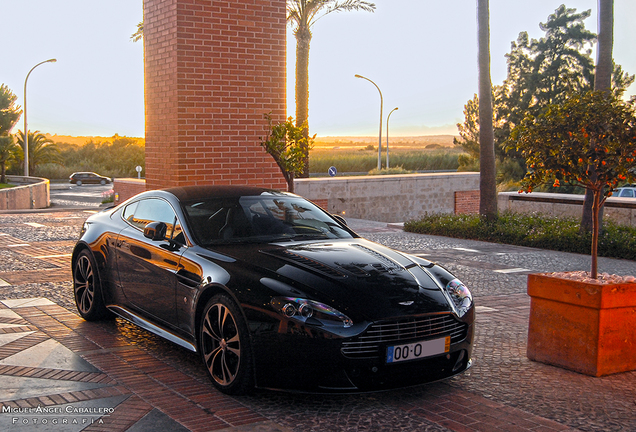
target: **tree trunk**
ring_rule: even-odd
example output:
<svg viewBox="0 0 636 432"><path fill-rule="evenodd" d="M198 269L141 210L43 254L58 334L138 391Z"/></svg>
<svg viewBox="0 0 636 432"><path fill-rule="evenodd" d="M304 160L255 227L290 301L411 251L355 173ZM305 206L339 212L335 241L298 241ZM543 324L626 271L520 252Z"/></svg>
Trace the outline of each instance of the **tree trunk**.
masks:
<svg viewBox="0 0 636 432"><path fill-rule="evenodd" d="M490 71L489 24L489 0L478 0L477 4L478 26L478 43L479 51L478 55L479 71L479 113L480 169L480 214L490 220L495 219L497 214L496 176L493 125L492 90Z"/></svg>
<svg viewBox="0 0 636 432"><path fill-rule="evenodd" d="M310 44L312 36L309 28L299 28L295 34L296 40L296 68L295 72L296 76L295 83L296 121L296 126L299 127L307 121L307 126L303 132L306 139L309 135L308 124L309 78L308 69ZM305 178L309 177L309 153L307 149L305 153L305 164L301 177Z"/></svg>
<svg viewBox="0 0 636 432"><path fill-rule="evenodd" d="M595 73L594 89L597 91L611 91L611 86L613 66L612 52L613 48L613 0L598 0L598 28L597 63ZM584 202L580 232L588 232L593 229L593 203L594 199L592 191L587 189ZM602 206L597 213L599 229L602 224L603 212Z"/></svg>
<svg viewBox="0 0 636 432"><path fill-rule="evenodd" d="M286 179L288 187L288 192L293 193L295 192L294 183L294 178L295 178L293 173L289 173L289 174L290 175L286 176Z"/></svg>
<svg viewBox="0 0 636 432"><path fill-rule="evenodd" d="M599 34L598 32L597 63L595 73L594 89L598 91L607 91L611 90L613 63L612 55L613 47L613 0L598 0L599 15L598 20Z"/></svg>
<svg viewBox="0 0 636 432"><path fill-rule="evenodd" d="M592 218L593 221L592 228L591 261L591 278L596 279L597 277L597 270L598 266L597 261L597 252L598 248L599 228L600 224L599 215L599 211L601 207L600 202L600 196L602 192L602 188L601 190L595 191L593 195Z"/></svg>

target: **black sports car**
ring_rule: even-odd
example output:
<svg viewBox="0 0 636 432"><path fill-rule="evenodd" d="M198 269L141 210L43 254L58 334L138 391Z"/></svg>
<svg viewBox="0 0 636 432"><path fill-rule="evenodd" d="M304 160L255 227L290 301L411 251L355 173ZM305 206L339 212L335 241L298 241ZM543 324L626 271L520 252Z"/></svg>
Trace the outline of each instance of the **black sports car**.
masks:
<svg viewBox="0 0 636 432"><path fill-rule="evenodd" d="M87 218L72 256L74 295L80 315L87 320L98 320L115 314L192 351L199 352L214 385L225 393L238 394L256 387L317 391L365 391L401 387L443 379L465 371L471 364L474 329L474 307L470 291L445 269L426 260L399 252L361 238L349 229L341 217L330 215L309 201L292 194L253 187L207 186L176 188L144 192L119 205Z"/></svg>

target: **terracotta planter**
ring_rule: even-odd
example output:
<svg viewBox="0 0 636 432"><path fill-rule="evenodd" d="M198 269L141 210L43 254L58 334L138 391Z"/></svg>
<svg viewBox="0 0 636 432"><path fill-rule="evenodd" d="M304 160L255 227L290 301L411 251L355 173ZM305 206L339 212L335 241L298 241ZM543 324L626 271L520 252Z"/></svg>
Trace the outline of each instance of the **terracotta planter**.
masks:
<svg viewBox="0 0 636 432"><path fill-rule="evenodd" d="M528 293L531 297L531 305L529 325L527 355L529 359L561 367L589 375L598 376L627 371L636 370L636 283L612 284L600 285L559 278L543 274L530 274L528 278Z"/></svg>

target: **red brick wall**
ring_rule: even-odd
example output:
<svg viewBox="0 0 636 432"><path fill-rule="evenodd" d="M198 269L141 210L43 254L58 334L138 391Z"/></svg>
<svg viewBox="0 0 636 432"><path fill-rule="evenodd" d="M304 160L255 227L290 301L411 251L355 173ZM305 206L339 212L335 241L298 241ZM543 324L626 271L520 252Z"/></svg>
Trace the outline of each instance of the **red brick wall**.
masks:
<svg viewBox="0 0 636 432"><path fill-rule="evenodd" d="M115 194L114 199L114 204L118 204L146 190L146 183L143 179L125 178L113 179L113 189Z"/></svg>
<svg viewBox="0 0 636 432"><path fill-rule="evenodd" d="M480 195L480 190L474 190L472 191L455 191L455 214L464 214L479 213Z"/></svg>
<svg viewBox="0 0 636 432"><path fill-rule="evenodd" d="M266 135L265 113L271 112L275 121L283 121L286 114L286 20L286 0L144 0L146 139L146 177L148 189L195 184L247 184L286 189L286 183L274 161L260 146L260 138Z"/></svg>

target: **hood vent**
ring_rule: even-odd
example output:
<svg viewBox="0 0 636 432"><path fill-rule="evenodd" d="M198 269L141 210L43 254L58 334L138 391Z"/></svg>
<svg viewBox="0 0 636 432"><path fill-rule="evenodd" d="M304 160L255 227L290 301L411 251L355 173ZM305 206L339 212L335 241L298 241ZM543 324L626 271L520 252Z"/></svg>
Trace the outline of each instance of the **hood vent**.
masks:
<svg viewBox="0 0 636 432"><path fill-rule="evenodd" d="M292 252L288 250L282 250L279 254L286 258L287 258L303 266L308 267L312 269L328 275L334 277L344 278L348 276L344 273L339 271L322 263L312 259L296 253Z"/></svg>
<svg viewBox="0 0 636 432"><path fill-rule="evenodd" d="M396 272L405 270L404 267L399 264L386 256L372 249L367 247L360 244L352 244L351 246L355 247L361 250L377 259L382 264L373 264L373 267L380 271L384 270L392 274L396 273Z"/></svg>
<svg viewBox="0 0 636 432"><path fill-rule="evenodd" d="M339 266L339 267L355 276L360 277L368 277L371 275L366 271L361 266L353 264L348 264L336 262L334 263Z"/></svg>

